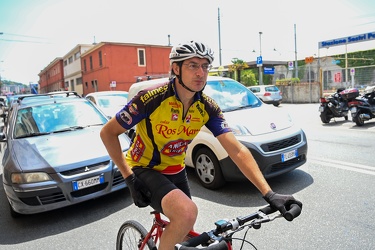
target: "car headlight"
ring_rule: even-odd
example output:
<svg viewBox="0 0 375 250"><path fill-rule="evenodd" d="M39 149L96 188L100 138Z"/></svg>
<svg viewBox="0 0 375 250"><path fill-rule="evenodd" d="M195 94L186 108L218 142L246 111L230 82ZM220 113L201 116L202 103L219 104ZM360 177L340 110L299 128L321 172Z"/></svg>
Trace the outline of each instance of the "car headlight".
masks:
<svg viewBox="0 0 375 250"><path fill-rule="evenodd" d="M243 135L241 136L247 135L251 135L250 131L244 126L238 125L230 125L230 127L232 131L234 134L234 135L238 136Z"/></svg>
<svg viewBox="0 0 375 250"><path fill-rule="evenodd" d="M13 184L20 184L31 183L42 182L52 180L50 176L46 173L42 172L35 172L31 173L13 173L11 176L11 180Z"/></svg>

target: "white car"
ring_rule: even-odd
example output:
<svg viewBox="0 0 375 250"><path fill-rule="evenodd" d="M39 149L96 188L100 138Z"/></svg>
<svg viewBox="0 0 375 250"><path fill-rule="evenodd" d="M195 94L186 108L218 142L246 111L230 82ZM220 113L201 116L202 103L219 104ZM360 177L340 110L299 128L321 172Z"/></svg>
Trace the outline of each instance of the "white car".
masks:
<svg viewBox="0 0 375 250"><path fill-rule="evenodd" d="M99 107L99 109L103 111L103 113L109 117L113 117L121 108L125 106L127 102L128 92L126 91L101 91L97 92L94 92L87 94L85 98L91 101Z"/></svg>
<svg viewBox="0 0 375 250"><path fill-rule="evenodd" d="M252 86L248 87L255 95L265 103L269 104L273 104L274 106L278 106L281 104L282 100L282 93L277 86L273 85L255 85L257 86Z"/></svg>
<svg viewBox="0 0 375 250"><path fill-rule="evenodd" d="M217 77L209 76L204 92L215 100L221 108L229 125L240 142L244 144L251 152L256 160L265 178L271 178L290 171L304 164L307 159L307 142L305 134L303 130L295 125L289 115L282 110L270 105L265 104L256 97L250 90L240 83L230 78ZM228 181L235 181L246 180L238 168L233 162L219 142L205 126L204 126L198 134L189 145L186 154L185 162L187 166L194 167L201 183L205 188L214 189L221 187ZM169 81L166 78L135 83L130 87L128 101L141 90L157 83Z"/></svg>

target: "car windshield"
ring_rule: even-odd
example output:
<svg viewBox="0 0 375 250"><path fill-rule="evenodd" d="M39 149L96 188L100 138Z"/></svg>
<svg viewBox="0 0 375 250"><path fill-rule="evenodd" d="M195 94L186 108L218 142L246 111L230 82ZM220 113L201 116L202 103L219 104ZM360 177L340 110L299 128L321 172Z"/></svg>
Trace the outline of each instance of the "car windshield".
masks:
<svg viewBox="0 0 375 250"><path fill-rule="evenodd" d="M223 112L228 111L250 107L258 106L262 104L259 99L247 88L243 85L235 81L231 80L212 80L207 82L207 84L204 90L204 93L214 99L221 108Z"/></svg>
<svg viewBox="0 0 375 250"><path fill-rule="evenodd" d="M97 99L97 105L103 108L109 108L113 106L120 107L118 106L123 106L127 103L127 99L128 95L126 94L114 94L110 95L106 95L98 96Z"/></svg>
<svg viewBox="0 0 375 250"><path fill-rule="evenodd" d="M68 131L85 128L85 127L97 125L101 125L107 122L107 119L88 102L72 102L68 103L56 103L25 108L18 111L14 130L14 134L16 138L35 136L58 132L64 131Z"/></svg>

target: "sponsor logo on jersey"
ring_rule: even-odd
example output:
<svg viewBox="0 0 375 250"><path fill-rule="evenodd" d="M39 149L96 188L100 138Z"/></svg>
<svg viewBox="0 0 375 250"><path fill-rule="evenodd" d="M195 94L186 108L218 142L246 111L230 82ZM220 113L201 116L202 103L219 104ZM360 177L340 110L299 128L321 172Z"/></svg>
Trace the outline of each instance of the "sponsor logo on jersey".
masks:
<svg viewBox="0 0 375 250"><path fill-rule="evenodd" d="M134 142L132 149L130 153L133 160L133 161L138 162L142 156L145 150L145 145L143 141L139 135L137 135Z"/></svg>
<svg viewBox="0 0 375 250"><path fill-rule="evenodd" d="M131 103L131 105L129 107L129 112L133 115L138 115L139 113L137 106L135 103Z"/></svg>
<svg viewBox="0 0 375 250"><path fill-rule="evenodd" d="M150 100L156 95L164 92L167 91L168 87L168 84L167 84L165 85L164 85L155 89L147 91L146 93L140 96L140 100L144 103L149 101Z"/></svg>
<svg viewBox="0 0 375 250"><path fill-rule="evenodd" d="M122 121L129 125L132 123L132 117L127 111L123 111L120 113L120 117Z"/></svg>
<svg viewBox="0 0 375 250"><path fill-rule="evenodd" d="M190 140L185 140L179 139L181 140L172 141L165 145L161 151L162 154L169 156L174 156L183 154L186 150L188 145L190 142Z"/></svg>
<svg viewBox="0 0 375 250"><path fill-rule="evenodd" d="M197 134L200 130L200 128L192 128L189 126L182 125L178 128L170 128L169 126L162 124L157 124L155 127L157 133L168 139L169 138L174 135L179 135L184 134L187 136L193 136Z"/></svg>

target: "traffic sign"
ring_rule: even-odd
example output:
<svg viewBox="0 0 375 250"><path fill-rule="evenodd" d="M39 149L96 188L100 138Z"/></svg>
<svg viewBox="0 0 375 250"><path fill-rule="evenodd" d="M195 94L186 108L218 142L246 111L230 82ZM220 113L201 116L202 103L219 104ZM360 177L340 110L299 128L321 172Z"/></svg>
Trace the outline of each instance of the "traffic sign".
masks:
<svg viewBox="0 0 375 250"><path fill-rule="evenodd" d="M262 60L262 56L258 56L260 57L257 57L257 65L258 67L262 66L263 62Z"/></svg>
<svg viewBox="0 0 375 250"><path fill-rule="evenodd" d="M355 75L355 68L351 68L350 71L350 75L353 76Z"/></svg>
<svg viewBox="0 0 375 250"><path fill-rule="evenodd" d="M264 74L274 74L274 70L276 70L272 67L273 68L265 67L264 67Z"/></svg>
<svg viewBox="0 0 375 250"><path fill-rule="evenodd" d="M288 62L288 68L289 70L293 70L294 69L294 65L293 61L289 61L291 62Z"/></svg>
<svg viewBox="0 0 375 250"><path fill-rule="evenodd" d="M313 63L314 59L313 57L306 57L305 59L305 63L308 64L309 63Z"/></svg>

